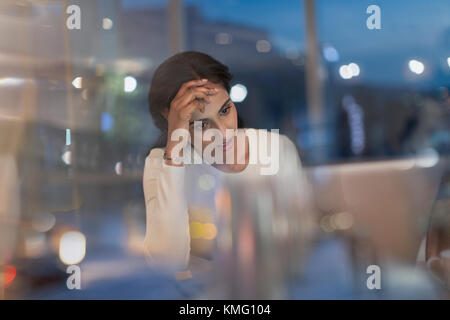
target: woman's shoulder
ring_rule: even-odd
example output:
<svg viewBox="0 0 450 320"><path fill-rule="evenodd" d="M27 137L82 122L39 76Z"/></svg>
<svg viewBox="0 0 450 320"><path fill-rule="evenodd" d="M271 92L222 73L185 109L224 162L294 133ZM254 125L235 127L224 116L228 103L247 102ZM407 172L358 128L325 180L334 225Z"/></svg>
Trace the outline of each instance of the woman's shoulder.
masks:
<svg viewBox="0 0 450 320"><path fill-rule="evenodd" d="M145 162L144 163L145 167L149 166L151 163L163 159L164 152L164 148L152 148L148 153L145 158Z"/></svg>
<svg viewBox="0 0 450 320"><path fill-rule="evenodd" d="M165 148L152 148L146 158L149 159L162 159L163 157Z"/></svg>
<svg viewBox="0 0 450 320"><path fill-rule="evenodd" d="M162 167L163 157L165 148L152 148L148 154L145 159L144 166L144 175L145 177L147 171L151 169L161 169Z"/></svg>

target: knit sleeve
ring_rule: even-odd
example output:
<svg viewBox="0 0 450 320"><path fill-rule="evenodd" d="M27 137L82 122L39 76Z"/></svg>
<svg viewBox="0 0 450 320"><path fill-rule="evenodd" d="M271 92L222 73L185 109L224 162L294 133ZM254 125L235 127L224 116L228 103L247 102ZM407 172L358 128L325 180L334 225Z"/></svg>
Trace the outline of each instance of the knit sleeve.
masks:
<svg viewBox="0 0 450 320"><path fill-rule="evenodd" d="M148 157L146 158L143 177L143 186L146 208L146 232L144 244L147 260L151 266L165 269L172 268L176 271L182 271L186 269L189 261L190 249L189 220L184 183L185 167L171 166L165 164L163 158L163 149L153 149Z"/></svg>

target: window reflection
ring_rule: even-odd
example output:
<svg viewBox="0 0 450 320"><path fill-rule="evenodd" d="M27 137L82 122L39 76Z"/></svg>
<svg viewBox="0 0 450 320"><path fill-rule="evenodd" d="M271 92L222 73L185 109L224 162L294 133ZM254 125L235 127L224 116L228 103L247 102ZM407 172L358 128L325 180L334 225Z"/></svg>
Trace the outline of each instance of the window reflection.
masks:
<svg viewBox="0 0 450 320"><path fill-rule="evenodd" d="M388 260L412 265L421 240L427 238L424 262L431 273L448 286L448 277L445 193L450 143L449 123L450 97L450 30L447 23L448 1L438 0L425 4L418 1L382 3L382 30L370 30L365 27L368 2L316 1L260 1L256 2L188 0L184 1L103 0L75 1L82 11L81 30L69 30L66 26L66 1L2 1L0 8L0 177L0 267L4 276L0 284L0 298L42 298L47 291L53 297L71 297L71 291L51 291L66 280L65 265L80 264L95 297L95 284L129 277L132 284L148 278L162 286L167 276L150 272L144 258L145 206L142 188L142 173L149 150L158 143L159 132L149 115L147 99L149 86L156 67L175 52L189 50L204 52L225 63L234 75L231 96L246 127L267 129L278 128L294 142L313 188L311 212L318 222L320 246L311 248L311 259L302 264L307 276L330 274L330 269L315 269L317 265L333 265L336 261L346 268L337 271L348 282L332 283L343 293L350 287L358 293L347 297L373 297L352 286L364 273L366 264ZM197 208L191 223L192 244L199 253L210 258L210 240L220 236L227 245L240 238L231 232L223 236L206 214ZM140 292L122 292L127 297L161 298L160 292L148 286ZM296 297L308 297L309 292L322 292L321 297L329 297L323 288L323 283L297 291ZM230 195L218 193L215 200L231 215ZM196 256L189 278L208 267ZM314 64L308 52L309 40L315 44ZM244 222L235 230L253 230L253 225ZM239 236L255 242L259 239L256 234ZM180 291L167 292L167 298L179 298ZM259 257L250 255L243 258L255 264ZM208 188L208 179L202 179L201 188ZM200 293L186 287L192 296ZM243 199L252 193L242 190ZM268 285L257 290L271 290Z"/></svg>

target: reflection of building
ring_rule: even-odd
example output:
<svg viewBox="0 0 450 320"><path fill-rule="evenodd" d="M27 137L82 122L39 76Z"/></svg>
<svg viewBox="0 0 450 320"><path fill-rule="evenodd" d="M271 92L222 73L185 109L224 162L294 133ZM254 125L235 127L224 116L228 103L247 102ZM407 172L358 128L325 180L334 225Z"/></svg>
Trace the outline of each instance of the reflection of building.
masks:
<svg viewBox="0 0 450 320"><path fill-rule="evenodd" d="M266 52L258 52L257 47L260 43L259 51L265 51L265 47L270 46L270 36L265 30L243 25L237 25L229 22L213 21L205 19L197 7L192 6L185 8L185 28L186 50L191 50L205 52L227 65L234 76L233 83L242 83L248 88L248 98L242 103L238 105L239 111L247 126L265 128L286 128L287 133L295 134L295 127L292 123L292 115L305 108L303 57L299 56L294 57L292 61L286 58L285 54L272 47ZM168 30L166 8L153 9L125 11L120 13L120 45L124 59L137 60L149 59L151 67L144 72L146 81L150 84L151 74L159 64L168 57Z"/></svg>
<svg viewBox="0 0 450 320"><path fill-rule="evenodd" d="M279 53L272 49L268 52L260 53L255 49L259 40L270 40L269 34L263 30L249 26L232 24L228 22L212 21L205 19L197 7L191 6L185 9L185 28L186 50L196 50L208 53L217 59L236 68L244 68L249 72L256 72L269 68L275 70L285 64L286 59L279 56ZM122 11L119 17L121 58L134 60L150 59L154 68L169 56L167 8L152 8L127 11Z"/></svg>

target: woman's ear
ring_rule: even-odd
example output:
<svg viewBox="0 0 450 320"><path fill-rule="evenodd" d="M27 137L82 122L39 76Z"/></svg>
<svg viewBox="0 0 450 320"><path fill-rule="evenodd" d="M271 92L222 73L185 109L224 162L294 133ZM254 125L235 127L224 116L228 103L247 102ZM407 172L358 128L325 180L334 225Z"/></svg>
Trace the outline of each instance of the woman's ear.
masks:
<svg viewBox="0 0 450 320"><path fill-rule="evenodd" d="M169 108L165 107L167 108L164 108L161 112L161 113L166 120L167 120L169 112Z"/></svg>

